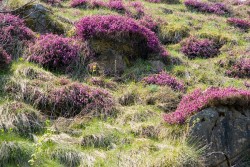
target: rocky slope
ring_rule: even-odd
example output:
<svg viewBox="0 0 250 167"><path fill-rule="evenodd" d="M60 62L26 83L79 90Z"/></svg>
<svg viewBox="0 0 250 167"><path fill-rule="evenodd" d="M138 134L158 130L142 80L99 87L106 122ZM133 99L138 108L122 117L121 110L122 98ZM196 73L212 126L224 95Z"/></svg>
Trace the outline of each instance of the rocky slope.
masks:
<svg viewBox="0 0 250 167"><path fill-rule="evenodd" d="M130 167L167 166L171 167L234 166L245 167L250 166L250 8L248 0L219 1L181 0L145 0L141 1L119 0L43 0L39 1L19 0L2 0L0 4L0 141L0 167L17 166L65 166L69 167L84 166L115 166Z"/></svg>

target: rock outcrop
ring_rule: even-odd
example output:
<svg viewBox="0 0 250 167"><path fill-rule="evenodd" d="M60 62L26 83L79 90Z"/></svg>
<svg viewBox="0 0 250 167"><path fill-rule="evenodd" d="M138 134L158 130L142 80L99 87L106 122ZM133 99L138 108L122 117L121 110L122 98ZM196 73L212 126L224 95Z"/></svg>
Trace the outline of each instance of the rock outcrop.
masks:
<svg viewBox="0 0 250 167"><path fill-rule="evenodd" d="M236 165L237 166L247 166L246 162L247 160L249 164L250 152L250 107L243 108L225 107L221 106L221 107L212 108L208 108L203 110L195 115L191 117L189 124L190 128L190 136L201 140L202 143L207 145L208 147L206 151L206 166L214 166L223 167Z"/></svg>
<svg viewBox="0 0 250 167"><path fill-rule="evenodd" d="M34 31L42 34L49 33L63 34L64 32L64 28L63 24L54 18L53 17L52 11L51 11L41 4L31 4L27 6L24 7L26 8L21 8L21 10L16 12L19 16L25 20L26 25Z"/></svg>

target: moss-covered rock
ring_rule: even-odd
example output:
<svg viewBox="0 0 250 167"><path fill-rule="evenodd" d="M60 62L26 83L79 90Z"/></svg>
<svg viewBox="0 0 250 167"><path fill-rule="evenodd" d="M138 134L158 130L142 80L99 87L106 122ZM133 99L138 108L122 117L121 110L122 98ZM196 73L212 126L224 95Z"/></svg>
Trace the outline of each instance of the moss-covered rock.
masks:
<svg viewBox="0 0 250 167"><path fill-rule="evenodd" d="M54 15L53 17L52 11L40 4L32 4L21 9L23 10L18 11L18 14L23 18L24 18L26 25L34 31L37 32L44 34L45 33L50 33L63 34L65 31L65 24L58 20L57 19Z"/></svg>

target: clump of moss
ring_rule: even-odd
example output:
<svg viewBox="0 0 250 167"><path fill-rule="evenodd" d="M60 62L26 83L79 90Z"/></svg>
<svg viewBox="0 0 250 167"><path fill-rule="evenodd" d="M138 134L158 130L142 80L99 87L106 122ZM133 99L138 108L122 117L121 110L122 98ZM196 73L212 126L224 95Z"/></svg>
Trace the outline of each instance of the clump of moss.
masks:
<svg viewBox="0 0 250 167"><path fill-rule="evenodd" d="M189 35L189 29L188 27L184 25L172 24L168 24L166 25L160 26L159 35L160 39L164 44L171 43L177 43L181 41L181 40Z"/></svg>
<svg viewBox="0 0 250 167"><path fill-rule="evenodd" d="M203 29L197 33L198 36L202 38L206 38L211 40L215 42L218 46L219 47L220 47L225 44L228 43L235 43L235 41L234 37L233 37L229 34L225 32L222 32L218 30Z"/></svg>

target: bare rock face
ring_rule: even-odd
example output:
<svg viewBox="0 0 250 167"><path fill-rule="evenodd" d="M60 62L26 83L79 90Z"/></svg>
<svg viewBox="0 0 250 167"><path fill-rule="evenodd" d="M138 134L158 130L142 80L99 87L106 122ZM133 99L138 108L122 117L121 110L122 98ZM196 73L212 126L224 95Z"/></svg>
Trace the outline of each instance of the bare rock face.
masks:
<svg viewBox="0 0 250 167"><path fill-rule="evenodd" d="M150 53L146 43L144 39L136 38L121 38L114 39L104 36L103 38L99 38L95 37L89 41L89 45L95 56L94 60L89 65L89 72L108 76L121 76L127 68L132 67L138 59L148 60L152 67L152 71L158 72L165 68L165 65L162 57L158 54L154 53Z"/></svg>
<svg viewBox="0 0 250 167"><path fill-rule="evenodd" d="M102 74L110 76L118 76L122 74L127 66L123 56L119 54L113 50L108 50L108 51L104 53L96 59L95 63L97 64L98 71L101 75Z"/></svg>
<svg viewBox="0 0 250 167"><path fill-rule="evenodd" d="M206 166L213 167L217 167L238 166L242 167L250 165L249 163L250 155L250 107L240 108L229 107L225 107L221 106L221 107L212 108L208 108L203 110L195 115L191 117L189 124L190 128L190 136L201 140L202 143L208 145L208 149L206 151Z"/></svg>

